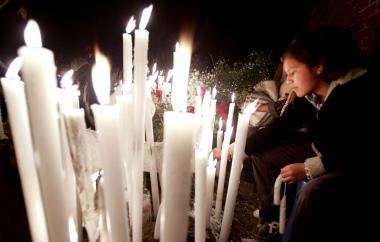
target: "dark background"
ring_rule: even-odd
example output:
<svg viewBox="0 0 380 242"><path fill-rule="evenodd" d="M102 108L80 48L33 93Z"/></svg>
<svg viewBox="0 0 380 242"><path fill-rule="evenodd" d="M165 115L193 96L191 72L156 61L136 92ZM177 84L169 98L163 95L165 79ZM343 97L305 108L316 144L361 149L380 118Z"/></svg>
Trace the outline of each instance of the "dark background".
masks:
<svg viewBox="0 0 380 242"><path fill-rule="evenodd" d="M138 24L143 9L153 2L153 11L146 29L150 31L149 52L149 63L157 62L160 69L170 68L172 64L172 53L181 33L190 26L193 30L193 62L207 66L217 59L222 57L232 61L243 60L253 49L272 48L279 52L304 26L310 11L311 0L303 1L299 0L277 1L273 0L257 1L194 1L184 0L180 1L168 0L156 1L134 0L82 1L78 0L54 1L47 2L22 0L10 0L8 4L0 10L0 31L1 35L0 58L7 65L17 54L17 48L24 44L23 33L26 21L16 15L18 7L23 6L27 12L27 18L34 18L38 23L41 30L43 45L54 51L58 67L62 64L69 62L74 58L85 55L93 51L94 43L98 44L102 52L109 56L113 66L122 67L122 34L130 17L134 15Z"/></svg>

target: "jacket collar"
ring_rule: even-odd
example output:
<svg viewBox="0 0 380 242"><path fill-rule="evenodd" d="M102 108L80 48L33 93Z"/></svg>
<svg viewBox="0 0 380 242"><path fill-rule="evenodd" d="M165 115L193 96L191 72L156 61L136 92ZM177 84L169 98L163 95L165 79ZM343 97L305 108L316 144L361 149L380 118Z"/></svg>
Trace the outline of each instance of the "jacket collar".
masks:
<svg viewBox="0 0 380 242"><path fill-rule="evenodd" d="M349 71L343 76L331 82L329 86L325 100L322 103L321 101L316 94L313 93L304 97L318 110L320 110L323 104L328 98L331 93L337 86L346 84L347 83L352 80L357 78L367 73L368 71L364 68L358 67L360 68L356 68Z"/></svg>

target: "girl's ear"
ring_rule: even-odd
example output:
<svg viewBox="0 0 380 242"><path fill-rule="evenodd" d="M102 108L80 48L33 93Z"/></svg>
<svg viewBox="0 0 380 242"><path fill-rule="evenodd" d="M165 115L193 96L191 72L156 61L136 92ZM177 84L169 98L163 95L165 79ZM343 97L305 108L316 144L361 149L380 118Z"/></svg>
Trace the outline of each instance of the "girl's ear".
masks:
<svg viewBox="0 0 380 242"><path fill-rule="evenodd" d="M324 70L325 63L324 59L321 59L318 65L315 66L315 70L318 75L322 74L322 73Z"/></svg>

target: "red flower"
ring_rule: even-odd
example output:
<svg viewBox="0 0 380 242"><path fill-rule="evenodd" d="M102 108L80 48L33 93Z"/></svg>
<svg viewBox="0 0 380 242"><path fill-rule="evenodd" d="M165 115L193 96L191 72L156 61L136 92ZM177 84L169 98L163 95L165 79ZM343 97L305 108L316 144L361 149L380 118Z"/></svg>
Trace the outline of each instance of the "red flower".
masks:
<svg viewBox="0 0 380 242"><path fill-rule="evenodd" d="M201 95L203 98L206 92L206 88L204 87L202 87L201 90Z"/></svg>
<svg viewBox="0 0 380 242"><path fill-rule="evenodd" d="M228 112L228 103L225 101L220 102L222 103L217 104L216 109L216 111L223 120L227 120Z"/></svg>
<svg viewBox="0 0 380 242"><path fill-rule="evenodd" d="M188 106L187 108L187 112L192 113L196 112L195 111L195 110L194 106Z"/></svg>
<svg viewBox="0 0 380 242"><path fill-rule="evenodd" d="M155 89L155 96L157 97L161 97L162 95L162 90L160 89Z"/></svg>

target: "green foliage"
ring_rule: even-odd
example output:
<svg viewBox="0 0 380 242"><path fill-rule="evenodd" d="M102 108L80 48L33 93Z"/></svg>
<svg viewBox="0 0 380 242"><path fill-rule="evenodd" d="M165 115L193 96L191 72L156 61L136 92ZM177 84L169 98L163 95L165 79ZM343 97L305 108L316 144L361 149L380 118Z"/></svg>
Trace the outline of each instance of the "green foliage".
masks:
<svg viewBox="0 0 380 242"><path fill-rule="evenodd" d="M270 52L265 50L261 50L259 51L252 51L243 62L230 63L224 59L220 59L215 63L213 67L202 70L193 69L190 73L188 87L188 103L189 107L195 107L196 87L201 87L211 91L214 86L217 90L217 94L216 98L218 103L224 102L229 103L233 92L235 95L235 103L239 109L243 103L246 97L251 91L254 85L259 82L265 80L270 79L273 74L275 68L271 60ZM157 96L152 93L153 100L156 106L156 111L153 120L155 141L163 141L163 116L165 111L172 110L169 94L167 97ZM217 123L218 119L215 120Z"/></svg>
<svg viewBox="0 0 380 242"><path fill-rule="evenodd" d="M218 102L225 101L229 102L232 93L235 93L237 106L239 106L244 102L245 98L255 84L264 80L270 79L274 70L274 64L272 63L269 51L262 50L258 51L252 51L248 56L244 62L237 62L230 64L226 59L219 59L211 69L207 69L202 71L195 70L191 71L189 84L195 85L199 85L211 90L215 85L217 89L217 96Z"/></svg>

